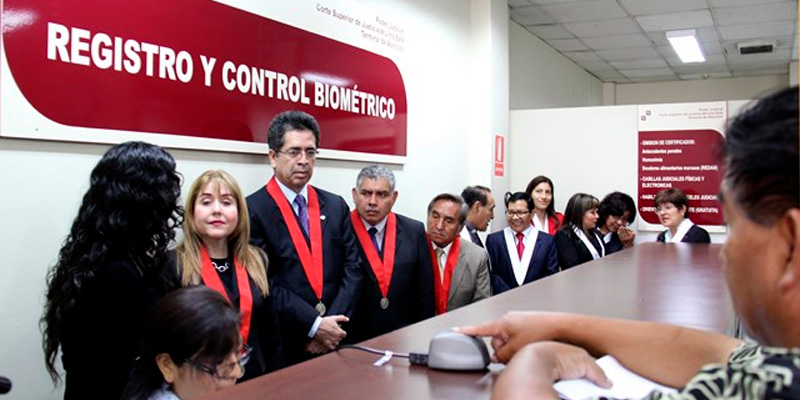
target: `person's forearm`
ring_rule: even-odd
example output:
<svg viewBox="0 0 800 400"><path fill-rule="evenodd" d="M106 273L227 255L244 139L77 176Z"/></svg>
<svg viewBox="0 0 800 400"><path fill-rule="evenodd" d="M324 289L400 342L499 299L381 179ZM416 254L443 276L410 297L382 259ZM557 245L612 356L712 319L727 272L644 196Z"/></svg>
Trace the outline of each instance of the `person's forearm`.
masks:
<svg viewBox="0 0 800 400"><path fill-rule="evenodd" d="M582 315L555 314L547 318L554 318L554 339L579 346L584 348L595 356L611 354L625 366L638 374L663 384L674 387L682 387L704 365L711 363L724 363L739 341L727 336L678 326L636 321L608 319Z"/></svg>

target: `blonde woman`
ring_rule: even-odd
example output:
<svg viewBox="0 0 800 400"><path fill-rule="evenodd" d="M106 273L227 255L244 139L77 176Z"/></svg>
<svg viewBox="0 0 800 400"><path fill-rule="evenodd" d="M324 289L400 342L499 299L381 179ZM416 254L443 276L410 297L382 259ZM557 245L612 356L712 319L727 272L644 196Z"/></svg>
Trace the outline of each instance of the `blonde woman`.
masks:
<svg viewBox="0 0 800 400"><path fill-rule="evenodd" d="M186 199L185 218L183 224L184 238L176 250L176 263L182 286L205 284L220 293L238 309L242 318L240 332L245 344L252 349L252 357L245 367L245 373L241 380L246 380L283 367L283 360L277 314L268 289L266 255L259 249L249 244L250 231L247 207L238 184L229 173L219 170L209 170L200 175L193 183Z"/></svg>

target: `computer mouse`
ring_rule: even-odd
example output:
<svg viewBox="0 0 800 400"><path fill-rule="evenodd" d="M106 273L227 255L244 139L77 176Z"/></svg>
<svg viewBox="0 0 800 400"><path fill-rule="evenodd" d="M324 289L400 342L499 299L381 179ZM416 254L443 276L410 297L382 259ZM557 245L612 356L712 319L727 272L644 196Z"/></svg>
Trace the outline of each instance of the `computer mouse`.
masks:
<svg viewBox="0 0 800 400"><path fill-rule="evenodd" d="M490 358L488 350L484 341L478 338L449 330L445 330L437 334L431 339L428 354L428 366L433 369L457 371L474 371L483 370L487 368L490 362Z"/></svg>

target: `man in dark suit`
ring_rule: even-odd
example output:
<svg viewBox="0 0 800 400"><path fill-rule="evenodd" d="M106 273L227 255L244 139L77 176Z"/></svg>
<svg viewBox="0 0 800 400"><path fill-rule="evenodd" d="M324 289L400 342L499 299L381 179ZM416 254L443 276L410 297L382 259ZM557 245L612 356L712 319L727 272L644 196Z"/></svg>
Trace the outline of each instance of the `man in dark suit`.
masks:
<svg viewBox="0 0 800 400"><path fill-rule="evenodd" d="M461 196L468 208L467 218L461 233L461 237L483 248L484 244L478 234L478 231L484 232L488 229L490 221L493 219L495 207L495 201L489 188L479 185L466 187L462 192Z"/></svg>
<svg viewBox="0 0 800 400"><path fill-rule="evenodd" d="M488 235L486 242L486 249L489 254L491 266L491 278L493 293L498 294L508 290L558 272L558 261L556 247L553 237L544 232L540 232L531 222L531 212L533 208L533 200L524 192L506 193L505 199L506 213L508 226L502 230Z"/></svg>
<svg viewBox="0 0 800 400"><path fill-rule="evenodd" d="M267 185L246 198L250 216L251 242L266 251L269 260L268 275L271 282L271 293L277 308L286 361L293 364L334 349L346 335L347 323L355 310L362 278L356 241L349 219L349 208L341 196L307 185L313 174L320 134L318 124L312 116L299 111L288 111L277 115L271 122L268 134L269 158L275 174Z"/></svg>
<svg viewBox="0 0 800 400"><path fill-rule="evenodd" d="M356 209L351 212L351 221L358 240L364 276L360 298L353 322L353 341L362 341L403 327L435 315L433 283L433 272L424 227L422 223L392 212L392 208L398 196L395 177L390 169L382 165L369 165L360 171L352 194Z"/></svg>
<svg viewBox="0 0 800 400"><path fill-rule="evenodd" d="M436 304L436 313L440 314L491 296L491 289L487 253L480 247L467 240L462 240L459 234L465 222L468 209L460 196L445 193L435 196L428 206L427 229L431 244L429 249L434 271L434 284Z"/></svg>

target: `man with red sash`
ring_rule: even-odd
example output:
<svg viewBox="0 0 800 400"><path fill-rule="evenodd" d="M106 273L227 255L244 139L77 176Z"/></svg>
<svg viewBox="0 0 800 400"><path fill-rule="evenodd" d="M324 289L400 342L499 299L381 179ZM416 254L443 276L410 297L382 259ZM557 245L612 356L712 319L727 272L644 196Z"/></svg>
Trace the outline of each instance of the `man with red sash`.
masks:
<svg viewBox="0 0 800 400"><path fill-rule="evenodd" d="M466 220L468 209L461 197L446 193L437 195L428 205L427 230L430 241L429 251L433 266L436 309L436 313L440 314L491 296L490 278L487 253L480 247L467 240L462 240L459 235Z"/></svg>
<svg viewBox="0 0 800 400"><path fill-rule="evenodd" d="M398 194L395 188L396 181L393 172L384 165L369 165L360 171L352 194L356 209L351 212L351 221L358 240L364 276L359 302L353 323L353 341L362 341L409 325L435 315L432 266L424 227L422 223L395 213L391 211Z"/></svg>
<svg viewBox="0 0 800 400"><path fill-rule="evenodd" d="M319 354L333 350L346 336L347 323L355 310L362 278L356 241L349 218L349 208L341 196L307 185L313 174L320 134L318 124L312 116L300 111L287 111L277 115L270 124L268 135L269 158L275 174L266 185L246 198L250 214L251 243L266 250L269 262L268 271L272 293L278 313L285 357L288 364L294 364L311 358L313 354Z"/></svg>

